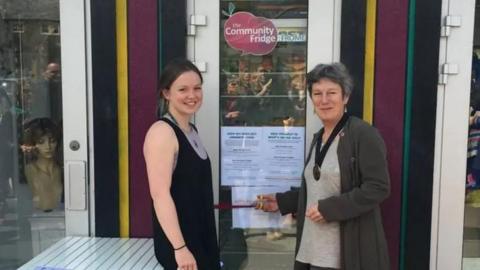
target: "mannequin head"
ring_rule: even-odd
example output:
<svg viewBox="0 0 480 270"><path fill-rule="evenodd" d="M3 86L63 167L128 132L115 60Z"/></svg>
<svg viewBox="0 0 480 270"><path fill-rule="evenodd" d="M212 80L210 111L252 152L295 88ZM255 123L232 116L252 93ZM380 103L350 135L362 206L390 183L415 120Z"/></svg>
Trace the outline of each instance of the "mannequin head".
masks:
<svg viewBox="0 0 480 270"><path fill-rule="evenodd" d="M60 164L57 159L59 156L57 152L60 138L57 126L48 118L37 118L32 120L25 125L24 142L21 149L24 149L27 160L24 171L27 182L31 188L33 204L35 208L45 211L50 211L57 208L61 200L61 196L63 191L62 176L62 170Z"/></svg>
<svg viewBox="0 0 480 270"><path fill-rule="evenodd" d="M50 159L54 160L58 149L59 133L56 125L48 118L36 118L27 123L25 130L24 144L32 148L30 155L30 160L45 159Z"/></svg>

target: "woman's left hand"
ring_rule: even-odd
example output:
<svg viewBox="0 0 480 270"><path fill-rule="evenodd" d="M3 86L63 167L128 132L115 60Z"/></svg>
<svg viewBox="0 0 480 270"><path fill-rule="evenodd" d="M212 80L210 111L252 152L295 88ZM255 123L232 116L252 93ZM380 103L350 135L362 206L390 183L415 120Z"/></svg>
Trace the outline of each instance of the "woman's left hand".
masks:
<svg viewBox="0 0 480 270"><path fill-rule="evenodd" d="M317 204L314 204L306 208L305 216L314 222L322 223L326 221L325 220L322 214L319 212Z"/></svg>

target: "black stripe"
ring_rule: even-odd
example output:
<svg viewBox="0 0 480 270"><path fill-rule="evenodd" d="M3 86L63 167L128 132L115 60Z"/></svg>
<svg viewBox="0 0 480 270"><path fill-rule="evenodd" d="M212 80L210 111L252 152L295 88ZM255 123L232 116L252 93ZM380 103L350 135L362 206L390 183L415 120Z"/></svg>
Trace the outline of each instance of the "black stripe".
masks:
<svg viewBox="0 0 480 270"><path fill-rule="evenodd" d="M342 2L341 29L341 40L340 61L346 65L354 80L354 88L348 104L348 110L350 114L363 119L363 99L364 77L365 40L366 16L366 1L350 0L346 0Z"/></svg>
<svg viewBox="0 0 480 270"><path fill-rule="evenodd" d="M117 104L116 65L116 33L115 0L103 0L101 1L91 1L92 57L93 104L94 129L95 203L95 235L102 237L119 237L119 201L118 150Z"/></svg>
<svg viewBox="0 0 480 270"><path fill-rule="evenodd" d="M414 56L414 71L413 75L411 135L410 146L408 185L408 196L405 255L405 269L428 269L430 257L430 244L433 180L433 165L434 161L436 113L439 47L441 18L441 1L431 0L416 1Z"/></svg>
<svg viewBox="0 0 480 270"><path fill-rule="evenodd" d="M178 1L159 1L159 10L160 14L159 18L160 22L160 58L161 67L162 67L174 58L182 58L186 57L186 31L187 27L186 8L186 0ZM162 71L162 68L158 69Z"/></svg>

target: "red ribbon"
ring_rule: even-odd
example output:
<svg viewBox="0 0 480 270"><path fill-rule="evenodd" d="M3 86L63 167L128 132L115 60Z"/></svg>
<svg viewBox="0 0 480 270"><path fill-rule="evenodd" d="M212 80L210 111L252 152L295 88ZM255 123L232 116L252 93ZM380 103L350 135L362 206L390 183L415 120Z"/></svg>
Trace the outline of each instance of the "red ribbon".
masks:
<svg viewBox="0 0 480 270"><path fill-rule="evenodd" d="M221 203L214 205L214 208L221 210L227 210L237 208L254 208L256 204L257 203L249 204L232 204L223 202L219 202Z"/></svg>

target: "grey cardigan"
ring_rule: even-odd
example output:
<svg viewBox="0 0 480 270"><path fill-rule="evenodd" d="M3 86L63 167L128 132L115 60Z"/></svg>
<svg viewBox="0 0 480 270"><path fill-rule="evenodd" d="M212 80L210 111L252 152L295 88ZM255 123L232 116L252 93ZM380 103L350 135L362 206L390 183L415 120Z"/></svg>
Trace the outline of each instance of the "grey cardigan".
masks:
<svg viewBox="0 0 480 270"><path fill-rule="evenodd" d="M341 194L318 201L318 208L327 222L332 221L340 222L341 230L341 261L343 270L388 270L390 267L387 244L385 238L379 205L390 194L390 183L384 142L377 130L362 120L352 116L345 125L341 133L337 150L340 168ZM303 178L300 189L276 194L276 196L281 214L296 213L297 221L297 233L296 252L297 254L301 239L305 215L306 203L306 190L305 179ZM313 147L313 142L306 160L310 158ZM314 136L314 141L319 137L317 132Z"/></svg>

